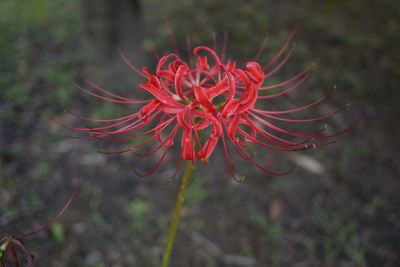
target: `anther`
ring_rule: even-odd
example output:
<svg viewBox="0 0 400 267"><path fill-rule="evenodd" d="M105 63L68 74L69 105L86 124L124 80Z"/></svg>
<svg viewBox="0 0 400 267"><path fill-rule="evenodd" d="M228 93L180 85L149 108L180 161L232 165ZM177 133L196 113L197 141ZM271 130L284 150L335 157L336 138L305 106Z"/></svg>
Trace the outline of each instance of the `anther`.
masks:
<svg viewBox="0 0 400 267"><path fill-rule="evenodd" d="M209 164L209 159L205 158L201 158L200 161L204 164Z"/></svg>

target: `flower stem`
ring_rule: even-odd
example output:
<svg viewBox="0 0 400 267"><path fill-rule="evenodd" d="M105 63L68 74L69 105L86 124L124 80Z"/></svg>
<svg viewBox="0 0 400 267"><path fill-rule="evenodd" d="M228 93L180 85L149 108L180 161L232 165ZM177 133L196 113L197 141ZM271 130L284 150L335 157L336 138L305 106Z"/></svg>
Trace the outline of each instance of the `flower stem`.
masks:
<svg viewBox="0 0 400 267"><path fill-rule="evenodd" d="M189 183L192 172L193 166L193 160L188 160L185 168L176 203L169 230L165 249L162 260L161 267L168 267L170 262L170 258L175 238L178 225L180 218L181 208L182 208L187 188Z"/></svg>

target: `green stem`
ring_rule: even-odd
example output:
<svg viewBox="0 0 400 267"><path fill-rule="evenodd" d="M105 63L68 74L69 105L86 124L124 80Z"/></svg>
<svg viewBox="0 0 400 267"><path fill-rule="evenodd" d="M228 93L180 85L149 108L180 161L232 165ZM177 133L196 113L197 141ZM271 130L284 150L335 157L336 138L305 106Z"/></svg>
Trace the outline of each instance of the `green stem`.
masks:
<svg viewBox="0 0 400 267"><path fill-rule="evenodd" d="M192 173L193 165L193 161L188 160L185 168L181 184L176 202L175 209L172 218L167 239L166 245L163 256L162 260L161 267L168 267L170 262L170 258L175 238L178 225L180 218L181 208L182 208L186 192L190 179Z"/></svg>

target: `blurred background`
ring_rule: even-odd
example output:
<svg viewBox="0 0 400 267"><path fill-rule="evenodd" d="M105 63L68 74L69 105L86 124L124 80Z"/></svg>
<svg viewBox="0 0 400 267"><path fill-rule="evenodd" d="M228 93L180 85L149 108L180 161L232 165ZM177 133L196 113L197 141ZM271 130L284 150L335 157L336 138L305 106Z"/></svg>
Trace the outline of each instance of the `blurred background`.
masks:
<svg viewBox="0 0 400 267"><path fill-rule="evenodd" d="M82 78L88 78L104 88L127 97L146 95L136 87L143 80L126 65L116 51L119 46L137 67L146 66L153 70L156 63L150 48L152 43L160 55L171 52L166 21L170 24L182 55L186 55L186 36L195 44L211 45L214 31L220 45L225 31L229 33L228 56L241 62L255 56L262 42L267 38L268 47L260 62L266 62L279 50L297 21L300 25L295 37L295 49L291 62L271 78L271 82L283 81L298 73L313 61L318 64L306 83L294 92L280 99L281 108L295 107L309 103L337 86L336 93L312 110L301 113L297 118L305 118L325 114L351 101L352 107L326 121L332 133L346 128L361 116L363 120L354 130L340 137L340 142L330 146L298 153L276 153L261 149L257 155L272 170L283 170L294 163L298 166L294 172L282 177L273 177L262 172L249 163L234 157L234 167L247 176L246 181L238 185L231 178L220 147L208 165L197 164L189 189L172 258L172 266L386 266L400 266L400 176L399 147L400 16L400 2L393 0L318 1L314 0L287 1L243 0L234 1L188 0L167 1L153 0L30 0L1 0L0 8L0 237L33 231L51 220L64 204L71 192L79 169L82 173L79 193L72 205L50 230L25 239L25 244L35 256L35 266L158 266L181 177L171 181L167 179L175 169L179 147L172 152L154 175L143 179L136 176L130 168L134 165L140 170L149 170L159 157L137 158L127 155L106 156L95 151L119 149L122 145L65 138L71 132L55 124L43 114L43 110L71 125L83 125L80 121L65 113L64 109L95 118L117 117L135 112L136 108L97 100L74 87L73 83L82 83ZM319 128L324 121L310 126Z"/></svg>

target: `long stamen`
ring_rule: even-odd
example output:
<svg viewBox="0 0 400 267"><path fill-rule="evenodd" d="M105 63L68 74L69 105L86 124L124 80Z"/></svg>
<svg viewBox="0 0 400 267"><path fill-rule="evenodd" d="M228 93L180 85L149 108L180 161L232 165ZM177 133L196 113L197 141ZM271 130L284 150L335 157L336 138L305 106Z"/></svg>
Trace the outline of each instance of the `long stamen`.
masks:
<svg viewBox="0 0 400 267"><path fill-rule="evenodd" d="M276 84L268 86L264 86L257 89L259 90L268 90L278 88L291 83L292 82L297 79L309 72L313 67L314 66L313 64L309 67L308 67L303 71L289 79L283 82Z"/></svg>
<svg viewBox="0 0 400 267"><path fill-rule="evenodd" d="M223 134L221 135L222 139L223 147L224 154L228 167L230 173L232 177L236 182L240 182L244 180L244 179L246 177L242 176L239 178L237 178L233 171L233 170L229 156L229 152L228 151L226 142L225 138L225 134Z"/></svg>
<svg viewBox="0 0 400 267"><path fill-rule="evenodd" d="M80 115L69 110L65 110L65 112L71 114L71 115L80 119L81 119L94 122L108 122L121 121L127 119L138 117L138 114L136 113L120 117L111 119L94 119Z"/></svg>
<svg viewBox="0 0 400 267"><path fill-rule="evenodd" d="M299 23L296 23L291 33L287 39L282 47L275 56L271 59L269 63L262 68L262 70L266 70L267 69L277 61L281 56L287 48L289 45L293 37L297 30L298 24Z"/></svg>
<svg viewBox="0 0 400 267"><path fill-rule="evenodd" d="M124 120L120 122L115 123L107 126L95 128L82 128L70 126L64 123L57 119L53 116L44 111L44 114L51 120L61 126L66 128L81 132L88 133L95 133L95 131L103 130L113 128L128 122L137 117L138 116L132 116L130 119L129 117Z"/></svg>
<svg viewBox="0 0 400 267"><path fill-rule="evenodd" d="M258 61L258 60L264 52L267 46L267 38L265 38L262 43L259 50L256 55L254 59L254 61Z"/></svg>
<svg viewBox="0 0 400 267"><path fill-rule="evenodd" d="M156 164L151 170L146 173L139 173L134 166L132 169L136 175L143 177L149 176L157 170L161 163L164 159L168 152L171 147L172 146L167 146L163 153L161 157Z"/></svg>
<svg viewBox="0 0 400 267"><path fill-rule="evenodd" d="M144 74L138 69L133 65L131 63L119 47L117 47L117 49L121 57L126 64L133 70L141 76L145 78L146 78L148 77Z"/></svg>
<svg viewBox="0 0 400 267"><path fill-rule="evenodd" d="M287 94L288 93L292 91L301 85L308 77L308 73L306 73L303 78L294 85L291 87L287 88L287 89L275 94L264 96L258 96L259 99L267 99L276 97Z"/></svg>
<svg viewBox="0 0 400 267"><path fill-rule="evenodd" d="M160 58L154 45L152 41L149 41L148 44L151 51L156 60L158 61Z"/></svg>
<svg viewBox="0 0 400 267"><path fill-rule="evenodd" d="M288 148L285 146L281 146L285 148L283 148L272 146L262 142L257 139L253 137L247 133L242 129L238 127L238 129L239 133L254 142L265 147L275 150L286 151L294 151L303 150L303 148L298 149L296 148ZM267 136L261 135L265 138L272 143L277 144L277 143Z"/></svg>
<svg viewBox="0 0 400 267"><path fill-rule="evenodd" d="M111 139L94 136L93 138L101 140L110 141L124 141L133 139L138 137L143 136L149 133L154 132L161 128L165 125L167 125L171 123L174 119L173 117L162 124L156 127L144 132L140 134L135 135L123 138L115 139ZM133 132L131 129L129 132L129 133ZM137 131L136 128L134 131Z"/></svg>
<svg viewBox="0 0 400 267"><path fill-rule="evenodd" d="M262 114L266 113L267 114L284 114L291 113L307 109L312 107L318 104L331 95L329 94L328 94L324 96L311 103L301 107L288 110L279 111L261 110L252 108L251 111L257 112Z"/></svg>
<svg viewBox="0 0 400 267"><path fill-rule="evenodd" d="M256 115L251 113L248 113L258 121L264 125L278 132L281 132L290 135L298 137L307 138L317 138L314 136L310 136L313 134L318 133L321 131L326 129L325 127L321 130L315 131L317 132L305 133L296 133L285 130L273 124L268 122Z"/></svg>
<svg viewBox="0 0 400 267"><path fill-rule="evenodd" d="M173 141L179 128L179 124L176 124L174 128L171 131L167 138L155 148L149 152L145 153L138 153L134 151L138 146L133 147L131 150L131 151L134 155L141 156L146 156L150 155L154 153L164 146L167 143L169 143Z"/></svg>
<svg viewBox="0 0 400 267"><path fill-rule="evenodd" d="M69 198L65 204L64 206L52 220L48 224L37 230L32 232L20 235L15 237L15 239L20 239L26 237L31 236L46 230L53 224L58 220L58 219L66 210L68 208L75 197L78 191L79 184L80 180L80 173L78 170L77 180L76 184Z"/></svg>
<svg viewBox="0 0 400 267"><path fill-rule="evenodd" d="M334 115L342 111L348 107L350 106L346 104L346 105L331 113L323 116L314 118L306 119L293 119L283 118L271 115L267 113L258 113L265 116L276 120L288 122L311 122L320 120L325 119Z"/></svg>
<svg viewBox="0 0 400 267"><path fill-rule="evenodd" d="M281 69L287 62L290 58L292 54L294 49L292 48L283 60L273 69L267 73L265 74L264 79L266 79L271 76L277 71ZM263 71L265 70L263 69L262 69Z"/></svg>
<svg viewBox="0 0 400 267"><path fill-rule="evenodd" d="M119 99L125 101L132 103L138 104L143 103L147 103L151 101L152 100L136 100L123 97L115 94L98 86L98 85L89 80L85 79L83 80L90 85L92 87L104 93Z"/></svg>
<svg viewBox="0 0 400 267"><path fill-rule="evenodd" d="M217 40L216 33L214 32L212 32L213 46L213 50L216 51L217 51Z"/></svg>
<svg viewBox="0 0 400 267"><path fill-rule="evenodd" d="M125 100L121 100L113 99L96 94L82 87L77 84L75 84L75 88L76 87L81 90L88 94L104 100L117 103L128 104L132 104L137 102L135 101L128 100L130 101ZM140 103L146 103L146 101L144 102L140 101Z"/></svg>
<svg viewBox="0 0 400 267"><path fill-rule="evenodd" d="M247 157L247 161L248 160L254 165L258 168L267 173L272 175L279 176L285 175L291 172L295 169L295 166L284 172L274 172L267 169L262 166L253 159L246 151L240 144L234 142L232 143L235 149L239 148Z"/></svg>
<svg viewBox="0 0 400 267"><path fill-rule="evenodd" d="M191 42L190 37L188 34L186 38L186 42L188 57L189 64L192 68L193 64L193 60L192 53Z"/></svg>
<svg viewBox="0 0 400 267"><path fill-rule="evenodd" d="M168 178L170 179L174 179L177 175L180 169L182 161L183 161L183 157L182 153L183 155L182 151L181 151L178 161L177 166L174 173L171 177Z"/></svg>
<svg viewBox="0 0 400 267"><path fill-rule="evenodd" d="M226 53L228 40L228 33L226 30L224 33L224 37L223 42L221 56L221 62L224 62L225 60Z"/></svg>
<svg viewBox="0 0 400 267"><path fill-rule="evenodd" d="M174 52L177 54L179 54L178 46L177 45L175 38L173 34L173 32L169 22L166 22L167 31L170 42Z"/></svg>

